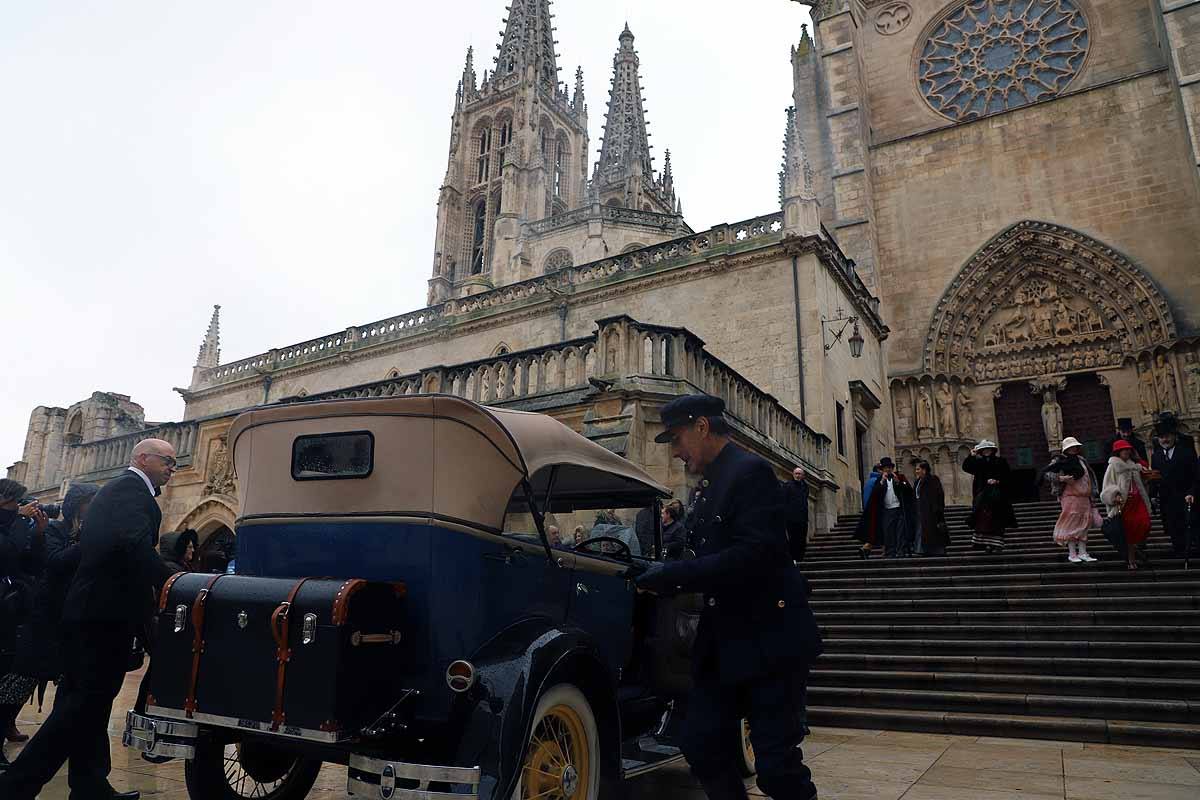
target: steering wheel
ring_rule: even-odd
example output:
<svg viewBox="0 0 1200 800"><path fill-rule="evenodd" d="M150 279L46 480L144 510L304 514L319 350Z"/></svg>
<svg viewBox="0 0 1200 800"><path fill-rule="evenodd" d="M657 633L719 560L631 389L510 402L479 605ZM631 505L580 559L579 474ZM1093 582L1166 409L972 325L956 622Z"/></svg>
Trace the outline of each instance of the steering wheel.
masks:
<svg viewBox="0 0 1200 800"><path fill-rule="evenodd" d="M618 538L609 536L599 536L585 540L576 546L576 551L597 555L611 557L622 561L631 562L633 559L631 548L625 542ZM614 544L618 546L618 551L615 553L598 552L590 553L590 546L594 544Z"/></svg>

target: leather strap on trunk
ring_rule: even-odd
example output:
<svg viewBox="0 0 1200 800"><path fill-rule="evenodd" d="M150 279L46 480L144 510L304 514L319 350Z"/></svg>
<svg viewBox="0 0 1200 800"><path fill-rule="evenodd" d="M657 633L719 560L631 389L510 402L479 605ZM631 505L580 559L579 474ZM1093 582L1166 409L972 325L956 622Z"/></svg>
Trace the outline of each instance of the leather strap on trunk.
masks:
<svg viewBox="0 0 1200 800"><path fill-rule="evenodd" d="M212 588L225 575L215 575L208 580L205 586L197 596L193 605L191 618L194 632L192 653L193 657L188 692L185 702L184 710L187 717L192 718L197 708L196 695L201 659L205 647L204 634L205 612L208 598ZM166 600L169 583L163 590L162 599ZM169 579L173 582L179 576L178 574Z"/></svg>
<svg viewBox="0 0 1200 800"><path fill-rule="evenodd" d="M169 577L164 584L161 590L159 601L159 611L164 610L168 604L169 593L175 582L183 575L188 573L182 572L177 572Z"/></svg>
<svg viewBox="0 0 1200 800"><path fill-rule="evenodd" d="M288 595L286 600L275 609L270 620L271 633L277 645L277 676L275 701L270 731L277 731L285 721L283 706L287 666L293 653L289 646L290 616L291 607L300 589L311 578L302 578L294 585Z"/></svg>

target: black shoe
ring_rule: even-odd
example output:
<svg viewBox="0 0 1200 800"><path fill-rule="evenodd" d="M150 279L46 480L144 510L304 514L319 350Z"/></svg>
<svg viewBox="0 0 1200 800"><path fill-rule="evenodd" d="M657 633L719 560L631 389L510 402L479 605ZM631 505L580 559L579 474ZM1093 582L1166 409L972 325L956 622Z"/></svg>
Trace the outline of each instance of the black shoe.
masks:
<svg viewBox="0 0 1200 800"><path fill-rule="evenodd" d="M174 757L159 755L154 755L147 753L142 753L141 758L145 761L152 764L163 764L174 760Z"/></svg>

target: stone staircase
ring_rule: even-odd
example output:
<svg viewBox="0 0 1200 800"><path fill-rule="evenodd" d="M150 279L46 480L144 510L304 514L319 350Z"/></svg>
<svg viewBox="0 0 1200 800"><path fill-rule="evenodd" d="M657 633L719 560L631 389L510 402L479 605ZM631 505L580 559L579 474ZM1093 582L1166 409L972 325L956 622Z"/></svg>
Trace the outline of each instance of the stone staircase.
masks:
<svg viewBox="0 0 1200 800"><path fill-rule="evenodd" d="M1149 542L1150 565L1132 573L1097 530L1089 538L1089 549L1099 562L1072 565L1050 535L1059 512L1056 502L1018 505L1019 530L1009 531L1005 553L989 555L971 549L965 507L947 508L952 540L947 557L860 560L853 532L857 517L842 517L834 528L810 541L803 568L814 589L811 603L825 639L825 651L809 678L809 721L814 725L1200 748L1200 562L1185 572L1183 560L1171 557L1169 543L1156 518Z"/></svg>

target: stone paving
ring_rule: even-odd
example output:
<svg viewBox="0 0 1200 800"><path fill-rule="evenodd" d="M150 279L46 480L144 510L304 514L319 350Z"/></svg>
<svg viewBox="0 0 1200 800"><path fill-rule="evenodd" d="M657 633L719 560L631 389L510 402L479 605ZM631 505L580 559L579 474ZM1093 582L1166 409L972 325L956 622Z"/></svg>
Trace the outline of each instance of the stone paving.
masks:
<svg viewBox="0 0 1200 800"><path fill-rule="evenodd" d="M820 728L805 742L804 751L823 800L1197 800L1200 796L1200 751L850 729ZM187 798L181 762L153 766L120 745L119 736L125 710L132 704L141 673L132 673L115 705L111 722L113 763L112 785L120 790L139 789L147 800L183 800ZM668 768L632 781L631 800L701 800L705 797L685 768ZM346 799L345 767L327 766L310 796L319 800ZM68 800L65 770L40 795L45 800ZM23 732L33 734L44 717L28 705L18 720ZM11 759L18 748L8 744L7 751Z"/></svg>

